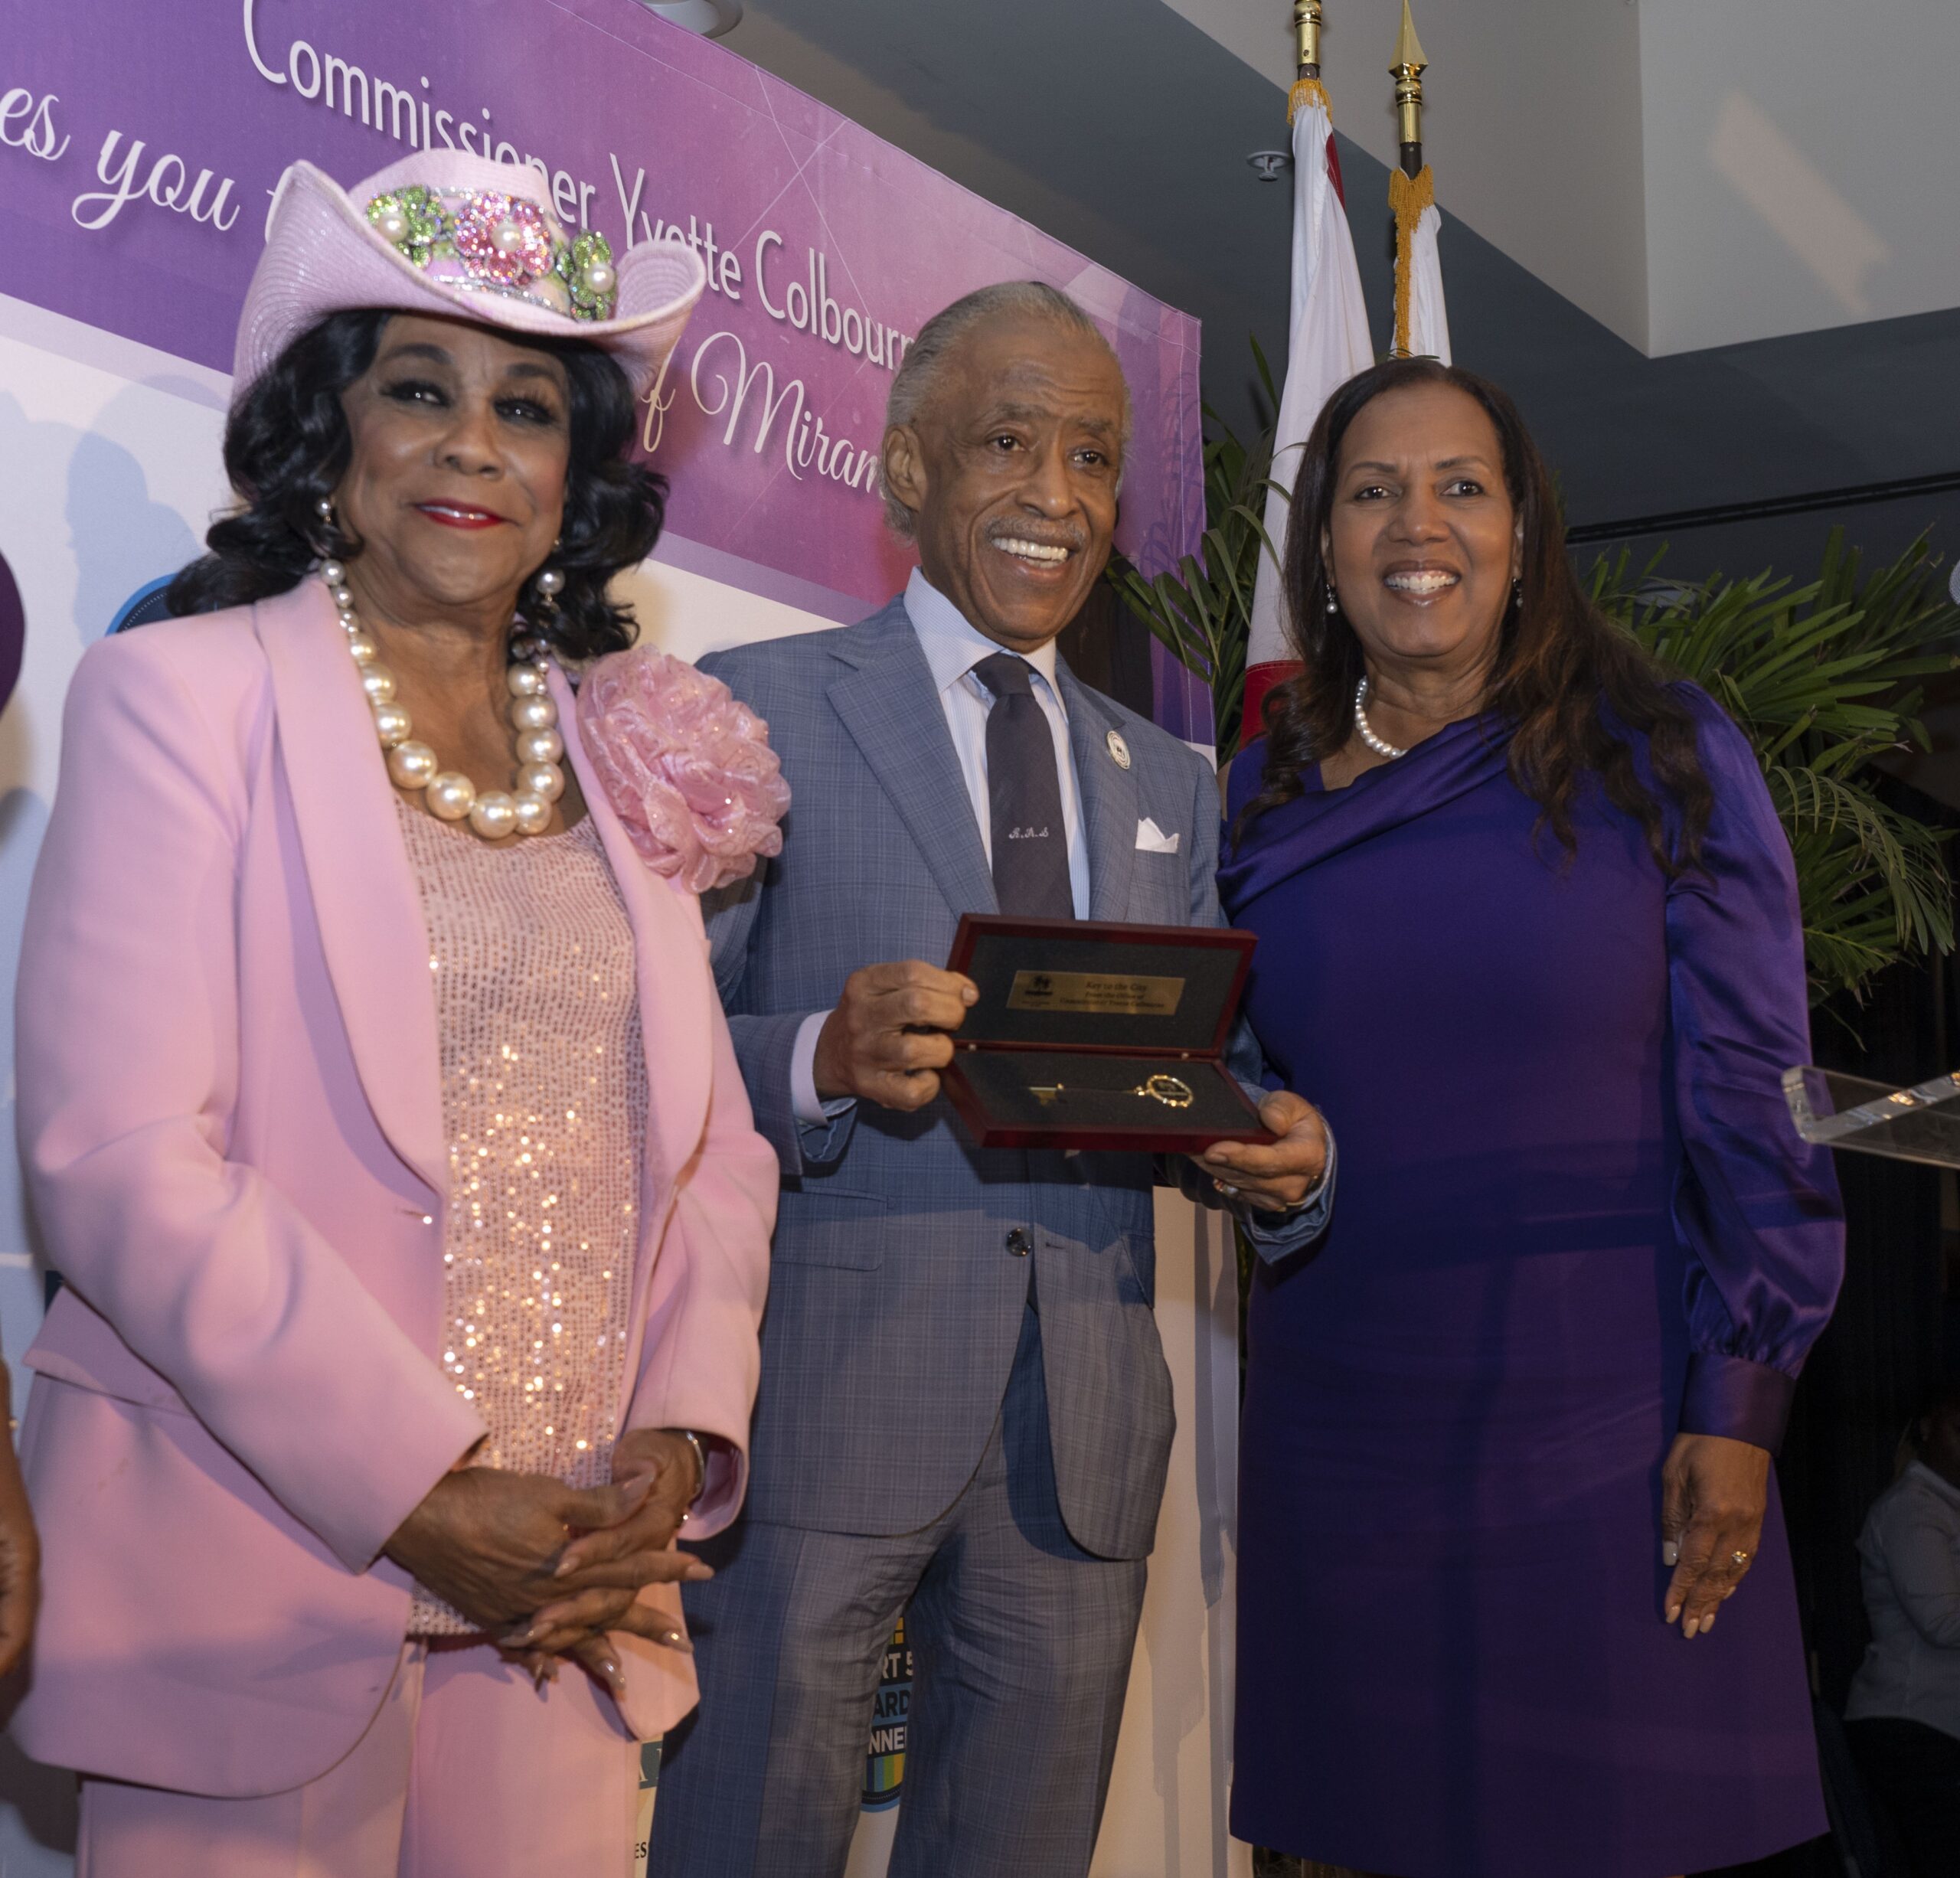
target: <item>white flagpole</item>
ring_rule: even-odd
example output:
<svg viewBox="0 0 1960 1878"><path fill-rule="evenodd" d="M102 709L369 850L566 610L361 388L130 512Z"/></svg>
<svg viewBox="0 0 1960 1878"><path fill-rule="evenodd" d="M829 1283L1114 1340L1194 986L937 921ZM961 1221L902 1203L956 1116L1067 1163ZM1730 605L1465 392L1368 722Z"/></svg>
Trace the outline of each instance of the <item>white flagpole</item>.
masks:
<svg viewBox="0 0 1960 1878"><path fill-rule="evenodd" d="M1295 186L1289 356L1276 433L1276 448L1263 521L1275 554L1283 551L1290 497L1304 445L1328 396L1340 384L1374 362L1357 264L1344 204L1328 96L1318 77L1319 0L1299 0L1293 11L1301 33L1301 75L1289 97ZM1245 693L1245 734L1259 733L1261 703L1267 691L1298 669L1285 625L1279 569L1270 555L1261 555L1250 617Z"/></svg>

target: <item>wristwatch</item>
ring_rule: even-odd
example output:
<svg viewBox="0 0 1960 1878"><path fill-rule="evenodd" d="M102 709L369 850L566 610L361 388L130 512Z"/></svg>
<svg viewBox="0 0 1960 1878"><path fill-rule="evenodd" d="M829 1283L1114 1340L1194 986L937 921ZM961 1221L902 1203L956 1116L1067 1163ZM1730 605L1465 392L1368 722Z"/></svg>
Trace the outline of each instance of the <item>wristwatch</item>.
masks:
<svg viewBox="0 0 1960 1878"><path fill-rule="evenodd" d="M695 1432L688 1429L669 1430L685 1442L691 1451L697 1465L697 1486L688 1504L689 1510L699 1501L707 1486L707 1458L704 1444Z"/></svg>

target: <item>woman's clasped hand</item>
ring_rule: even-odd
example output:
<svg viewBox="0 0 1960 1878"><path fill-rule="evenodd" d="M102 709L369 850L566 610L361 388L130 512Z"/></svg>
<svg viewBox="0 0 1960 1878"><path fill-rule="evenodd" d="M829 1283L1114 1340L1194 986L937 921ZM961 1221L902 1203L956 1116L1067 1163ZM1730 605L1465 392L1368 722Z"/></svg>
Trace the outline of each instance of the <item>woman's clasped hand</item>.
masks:
<svg viewBox="0 0 1960 1878"><path fill-rule="evenodd" d="M622 1683L609 1632L623 1632L684 1651L687 1639L669 1613L639 1599L645 1586L707 1580L712 1569L673 1545L689 1505L703 1484L692 1446L683 1436L644 1429L625 1434L616 1446L612 1484L575 1489L550 1476L465 1465L445 1476L390 1537L386 1556L492 1636L541 1680L556 1676L560 1658L575 1660L617 1694Z"/></svg>

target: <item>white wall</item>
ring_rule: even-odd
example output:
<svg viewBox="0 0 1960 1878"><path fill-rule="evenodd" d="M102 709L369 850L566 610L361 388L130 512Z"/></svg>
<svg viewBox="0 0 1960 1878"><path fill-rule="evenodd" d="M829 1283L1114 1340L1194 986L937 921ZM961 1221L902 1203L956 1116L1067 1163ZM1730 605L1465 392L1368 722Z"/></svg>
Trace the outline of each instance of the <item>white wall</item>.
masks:
<svg viewBox="0 0 1960 1878"><path fill-rule="evenodd" d="M1645 344L1647 318L1640 90L1640 14L1619 0L1415 0L1416 31L1432 67L1426 84L1425 143L1442 207L1635 345ZM1338 129L1390 167L1400 160L1390 63L1399 31L1402 0L1325 0L1321 64ZM1290 0L1165 0L1165 3L1280 85L1294 76ZM1357 243L1386 237L1387 205L1351 190L1348 207ZM1248 150L1257 147L1258 127L1248 126Z"/></svg>
<svg viewBox="0 0 1960 1878"><path fill-rule="evenodd" d="M1200 1210L1177 1194L1161 1188L1156 1194L1156 1311L1174 1387L1178 1423L1107 1806L1089 1878L1252 1878L1251 1847L1228 1837L1225 1803L1230 1763L1236 1637L1236 1479L1239 1396L1237 1269L1234 1238L1222 1214Z"/></svg>
<svg viewBox="0 0 1960 1878"><path fill-rule="evenodd" d="M1936 0L1641 0L1652 351L1669 353L1960 305L1960 139L1953 133L1953 87L1960 73L1960 5Z"/></svg>
<svg viewBox="0 0 1960 1878"><path fill-rule="evenodd" d="M1952 86L1960 67L1960 4L1941 0L1416 0L1415 21L1428 59L1425 139L1445 208L1629 342L1655 356L1960 305L1960 140L1950 130ZM1389 65L1401 0L1327 0L1322 64L1340 129L1387 164L1396 157ZM1165 3L1279 85L1292 78L1291 0L1165 0ZM1358 240L1364 240L1380 205L1350 201ZM1248 150L1265 135L1248 126Z"/></svg>

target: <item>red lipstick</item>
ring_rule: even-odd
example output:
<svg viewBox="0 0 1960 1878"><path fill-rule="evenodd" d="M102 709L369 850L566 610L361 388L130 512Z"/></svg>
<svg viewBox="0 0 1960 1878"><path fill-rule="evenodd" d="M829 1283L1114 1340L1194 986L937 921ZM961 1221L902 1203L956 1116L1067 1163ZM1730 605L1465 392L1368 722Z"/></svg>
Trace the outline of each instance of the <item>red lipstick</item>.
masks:
<svg viewBox="0 0 1960 1878"><path fill-rule="evenodd" d="M442 503L423 503L414 505L417 511L432 521L444 526L468 530L482 530L505 524L505 518L492 512L469 505Z"/></svg>

